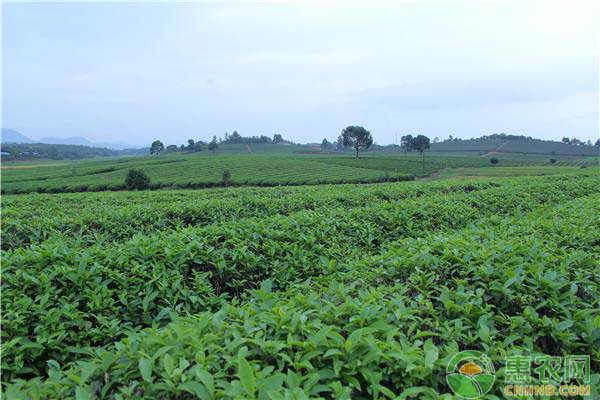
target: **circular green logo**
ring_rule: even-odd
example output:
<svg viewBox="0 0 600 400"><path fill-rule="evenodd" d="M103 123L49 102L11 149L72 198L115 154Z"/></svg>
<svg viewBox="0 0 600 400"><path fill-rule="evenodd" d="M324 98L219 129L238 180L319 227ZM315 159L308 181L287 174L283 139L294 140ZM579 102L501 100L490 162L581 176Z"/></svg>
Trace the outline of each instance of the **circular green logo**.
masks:
<svg viewBox="0 0 600 400"><path fill-rule="evenodd" d="M484 395L490 391L495 380L495 369L489 357L481 352L473 350L467 350L455 354L448 363L446 371L446 378L448 385L456 395L465 399L476 399Z"/></svg>

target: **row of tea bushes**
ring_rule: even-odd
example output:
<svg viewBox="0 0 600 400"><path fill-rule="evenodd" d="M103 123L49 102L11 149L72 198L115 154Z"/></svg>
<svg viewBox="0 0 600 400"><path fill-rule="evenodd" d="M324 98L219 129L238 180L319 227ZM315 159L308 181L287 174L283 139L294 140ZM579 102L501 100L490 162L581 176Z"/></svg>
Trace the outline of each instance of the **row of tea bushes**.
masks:
<svg viewBox="0 0 600 400"><path fill-rule="evenodd" d="M600 270L597 265L600 254L600 196L594 195L513 217L490 216L462 230L426 233L425 237L400 239L382 254L334 266L327 277L295 285L284 291L274 291L270 280L263 281L259 289L249 292L245 302L224 304L219 310L178 319L165 327L134 332L108 348L72 349L86 354L84 359L69 363L47 362L48 377L16 382L5 390L9 398L100 398L131 399L240 398L279 399L335 398L340 399L394 398L451 399L444 377L446 364L455 353L468 348L483 351L498 365L496 389L505 381L504 356L517 354L536 355L590 354L592 361L592 396L598 396L600 347Z"/></svg>

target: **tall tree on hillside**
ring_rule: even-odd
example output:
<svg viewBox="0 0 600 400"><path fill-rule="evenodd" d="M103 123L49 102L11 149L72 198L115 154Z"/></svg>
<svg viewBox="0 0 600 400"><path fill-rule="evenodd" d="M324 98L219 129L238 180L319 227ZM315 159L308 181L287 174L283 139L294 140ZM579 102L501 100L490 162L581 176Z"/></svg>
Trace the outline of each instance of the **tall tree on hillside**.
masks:
<svg viewBox="0 0 600 400"><path fill-rule="evenodd" d="M400 143L401 147L404 151L405 152L413 150L413 143L414 139L412 135L409 134L401 137L401 141Z"/></svg>
<svg viewBox="0 0 600 400"><path fill-rule="evenodd" d="M600 139L599 139L595 142L594 146L600 147Z"/></svg>
<svg viewBox="0 0 600 400"><path fill-rule="evenodd" d="M218 147L217 138L216 136L213 136L213 138L210 143L209 141L208 148L214 155Z"/></svg>
<svg viewBox="0 0 600 400"><path fill-rule="evenodd" d="M229 142L235 144L236 144L241 142L241 136L235 129L229 137Z"/></svg>
<svg viewBox="0 0 600 400"><path fill-rule="evenodd" d="M430 148L430 140L427 136L421 135L419 135L413 139L412 148L417 151L422 155L422 172L424 173L425 151L426 150Z"/></svg>
<svg viewBox="0 0 600 400"><path fill-rule="evenodd" d="M280 143L284 141L282 135L280 134L274 134L272 141L275 144Z"/></svg>
<svg viewBox="0 0 600 400"><path fill-rule="evenodd" d="M343 130L340 136L342 140L344 147L349 148L353 148L356 153L356 158L358 159L360 150L365 150L369 148L373 143L373 139L371 133L363 127L359 126L349 126Z"/></svg>
<svg viewBox="0 0 600 400"><path fill-rule="evenodd" d="M563 137L561 141L563 142L561 143L570 144L571 144L570 139L567 137Z"/></svg>
<svg viewBox="0 0 600 400"><path fill-rule="evenodd" d="M205 144L204 142L200 140L201 141L197 141L194 146L194 152L199 152L203 151L203 149Z"/></svg>
<svg viewBox="0 0 600 400"><path fill-rule="evenodd" d="M330 149L332 145L326 138L324 138L320 146L322 151L326 151Z"/></svg>
<svg viewBox="0 0 600 400"><path fill-rule="evenodd" d="M188 139L188 144L186 148L187 151L193 152L195 149L195 141L192 139Z"/></svg>
<svg viewBox="0 0 600 400"><path fill-rule="evenodd" d="M165 148L163 143L159 140L156 140L152 142L150 149L150 153L151 155L154 154L159 155Z"/></svg>

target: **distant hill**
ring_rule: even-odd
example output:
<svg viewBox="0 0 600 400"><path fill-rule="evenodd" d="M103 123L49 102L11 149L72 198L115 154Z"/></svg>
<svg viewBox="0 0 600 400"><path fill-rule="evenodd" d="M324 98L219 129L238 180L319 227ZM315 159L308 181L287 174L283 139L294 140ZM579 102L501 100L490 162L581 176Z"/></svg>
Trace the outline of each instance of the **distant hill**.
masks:
<svg viewBox="0 0 600 400"><path fill-rule="evenodd" d="M83 146L116 150L135 149L140 148L140 146L135 146L130 144L118 142L95 142L83 137L69 137L65 138L51 137L46 137L38 139L32 139L14 130L10 129L2 128L2 143L36 143L49 144L68 145Z"/></svg>
<svg viewBox="0 0 600 400"><path fill-rule="evenodd" d="M149 151L147 148L143 149L129 149L119 150L104 148L79 145L63 144L33 143L3 143L0 147L3 161L20 161L40 159L69 160L97 157L137 156L143 155L147 155Z"/></svg>
<svg viewBox="0 0 600 400"><path fill-rule="evenodd" d="M1 133L1 143L31 143L34 141L19 132L10 129L2 128Z"/></svg>
<svg viewBox="0 0 600 400"><path fill-rule="evenodd" d="M86 138L82 137L71 137L63 138L49 137L45 137L35 141L35 142L50 144L75 145L111 149L120 150L137 147L128 144L111 142L93 142Z"/></svg>
<svg viewBox="0 0 600 400"><path fill-rule="evenodd" d="M532 154L556 155L569 156L598 156L600 153L600 146L578 145L566 144L562 142L551 141L531 138L531 137L497 134L474 139L452 139L437 143L431 145L431 152L454 153L479 155L499 153Z"/></svg>

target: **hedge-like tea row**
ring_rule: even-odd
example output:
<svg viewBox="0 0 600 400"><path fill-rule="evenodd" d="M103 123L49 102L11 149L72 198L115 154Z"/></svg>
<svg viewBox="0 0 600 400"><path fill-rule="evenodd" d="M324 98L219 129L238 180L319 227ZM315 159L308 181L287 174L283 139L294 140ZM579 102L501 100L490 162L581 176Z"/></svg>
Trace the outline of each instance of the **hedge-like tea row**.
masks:
<svg viewBox="0 0 600 400"><path fill-rule="evenodd" d="M124 243L99 243L89 247L67 246L62 241L48 241L42 245L6 252L3 258L3 370L6 377L39 375L50 358L62 362L78 358L80 354L64 351L68 346L81 347L102 345L123 335L126 330L168 322L172 313L187 314L217 308L227 300L257 286L265 279L271 279L276 289L285 289L295 282L326 273L337 262L356 259L379 252L393 241L406 237L419 237L429 232L459 228L488 215L528 211L543 204L554 204L598 191L595 178L551 182L524 183L508 188L494 188L466 193L426 196L393 203L386 202L374 205L345 209L337 208L298 212L288 216L278 215L263 219L251 218L203 227L194 227L135 237Z"/></svg>
<svg viewBox="0 0 600 400"><path fill-rule="evenodd" d="M166 156L107 161L85 161L63 165L30 168L28 171L16 169L7 169L3 177L2 193L28 193L32 192L53 193L121 190L125 189L124 181L129 168L140 169L151 178L151 188L202 188L223 186L222 175L224 170L229 170L231 174L230 184L238 186L262 186L295 185L334 183L361 183L410 180L414 179L414 163L403 164L399 156L400 165L408 167L406 171L400 169L393 171L375 170L354 166L323 163L317 161L319 157L293 156L264 156L258 155L209 157L194 155L166 155Z"/></svg>
<svg viewBox="0 0 600 400"><path fill-rule="evenodd" d="M592 395L598 396L600 347L600 272L597 261L600 256L600 196L595 195L525 216L484 218L475 225L452 233L427 234L424 238L404 238L382 255L337 266L323 282L298 284L283 292L273 292L268 280L242 304L226 304L218 312L205 312L164 326L133 333L110 349L90 350L85 360L63 365L48 361L48 378L17 382L6 389L9 398L131 398L135 399L238 398L282 399L295 398L415 398L426 399L451 398L445 382L445 368L449 358L462 349L478 349L485 352L499 367L509 354L589 354L592 359ZM502 368L497 371L496 392L505 379Z"/></svg>
<svg viewBox="0 0 600 400"><path fill-rule="evenodd" d="M430 155L426 157L424 171L420 156L368 156L357 160L353 157L344 156L304 155L286 155L204 156L196 154L178 154L146 157L118 158L110 160L89 160L66 163L55 163L24 168L4 168L2 176L2 193L14 193L45 192L50 193L122 190L127 170L133 168L142 170L151 178L151 188L198 188L221 186L223 170L231 170L231 184L261 186L318 184L329 183L358 183L414 179L415 175L425 175L447 167L470 166L490 166L489 159L478 157L467 157ZM548 159L539 160L527 157L501 159L501 165L548 164Z"/></svg>
<svg viewBox="0 0 600 400"><path fill-rule="evenodd" d="M366 185L357 190L355 185L311 186L300 188L289 187L262 189L251 188L204 191L172 191L99 193L46 195L42 194L7 196L3 199L2 229L2 248L7 249L40 243L49 238L73 239L95 241L100 237L109 241L127 239L133 235L186 226L211 224L229 220L259 216L286 215L294 212L324 208L338 208L359 207L383 201L395 201L438 193L469 192L487 188L513 185L511 181L499 183L488 180L469 183L452 181L447 183L431 182L420 184L388 184Z"/></svg>
<svg viewBox="0 0 600 400"><path fill-rule="evenodd" d="M316 186L299 188L289 187L262 189L251 188L202 191L180 191L100 193L45 195L41 194L10 196L3 197L2 227L2 248L7 249L41 243L49 238L56 240L76 240L84 242L125 240L136 234L147 234L155 231L195 225L204 225L242 218L258 216L287 215L298 211L336 208L360 207L383 202L394 202L425 195L471 192L493 187L510 187L527 183L558 182L563 180L597 176L592 172L581 171L576 174L536 178L490 179L468 182L456 181L366 185L357 189L355 185Z"/></svg>

